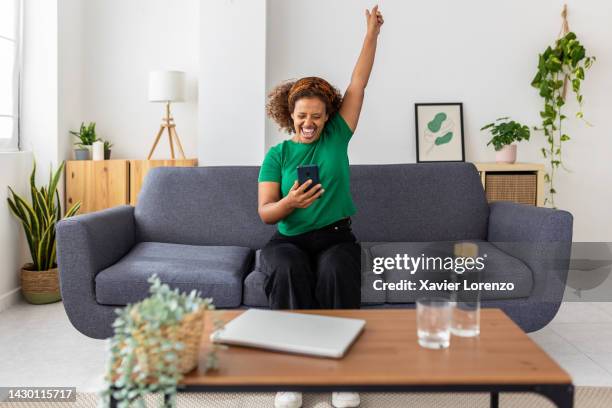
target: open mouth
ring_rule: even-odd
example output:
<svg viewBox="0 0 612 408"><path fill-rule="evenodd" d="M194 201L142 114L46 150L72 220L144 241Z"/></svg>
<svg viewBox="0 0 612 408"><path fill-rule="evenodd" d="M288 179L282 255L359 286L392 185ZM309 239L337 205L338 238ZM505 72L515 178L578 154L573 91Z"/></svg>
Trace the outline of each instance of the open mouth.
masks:
<svg viewBox="0 0 612 408"><path fill-rule="evenodd" d="M305 139L309 140L313 139L316 133L316 128L314 127L301 127L301 131L302 135Z"/></svg>

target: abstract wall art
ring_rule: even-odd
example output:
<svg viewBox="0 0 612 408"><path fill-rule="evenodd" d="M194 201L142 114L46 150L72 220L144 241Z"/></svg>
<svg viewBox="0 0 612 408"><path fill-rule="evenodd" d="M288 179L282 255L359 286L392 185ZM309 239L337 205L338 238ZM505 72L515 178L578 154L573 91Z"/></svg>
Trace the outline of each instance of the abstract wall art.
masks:
<svg viewBox="0 0 612 408"><path fill-rule="evenodd" d="M415 103L415 110L416 134L416 154L417 162L460 162L465 161L464 147L463 114L462 103Z"/></svg>

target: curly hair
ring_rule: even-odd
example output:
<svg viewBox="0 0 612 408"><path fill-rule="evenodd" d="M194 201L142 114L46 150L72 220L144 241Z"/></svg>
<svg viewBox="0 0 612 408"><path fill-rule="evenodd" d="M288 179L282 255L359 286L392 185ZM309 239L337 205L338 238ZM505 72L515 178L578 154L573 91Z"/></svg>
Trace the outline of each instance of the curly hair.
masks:
<svg viewBox="0 0 612 408"><path fill-rule="evenodd" d="M326 106L326 114L331 115L339 110L342 102L342 97L338 89L334 87L322 78L316 77L306 77L298 80L288 81L282 83L278 85L269 93L266 108L267 115L271 118L279 125L279 129L283 130L290 135L295 132L293 119L290 117L295 107L295 103L302 98L315 97L321 100Z"/></svg>

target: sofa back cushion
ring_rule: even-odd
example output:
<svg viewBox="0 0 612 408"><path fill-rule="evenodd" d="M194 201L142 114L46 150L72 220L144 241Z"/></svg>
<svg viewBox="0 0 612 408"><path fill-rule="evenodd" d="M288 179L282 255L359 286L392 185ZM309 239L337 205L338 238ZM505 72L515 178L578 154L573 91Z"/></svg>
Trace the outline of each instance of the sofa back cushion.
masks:
<svg viewBox="0 0 612 408"><path fill-rule="evenodd" d="M446 241L464 239L486 239L488 207L478 173L473 165L468 163L428 163L423 164L371 165L351 165L351 187L357 212L353 217L353 227L358 240L366 242L403 241ZM228 167L156 168L149 172L139 195L135 213L138 241L163 242L196 245L228 245L261 248L275 231L275 226L264 225L257 213L257 182L259 168L254 166L226 166Z"/></svg>
<svg viewBox="0 0 612 408"><path fill-rule="evenodd" d="M259 248L264 245L275 231L275 226L265 225L258 216L257 207L258 175L259 166L221 166L219 167L202 167L180 168L176 167L154 168L147 175L143 186L140 192L135 210L137 237L138 241L162 242L195 245L226 245Z"/></svg>
<svg viewBox="0 0 612 408"><path fill-rule="evenodd" d="M357 211L353 219L353 229L360 242L382 242L386 241L401 242L451 241L465 239L486 239L489 209L479 175L474 165L470 163L422 163L418 164L372 165L357 165L351 167L351 187Z"/></svg>

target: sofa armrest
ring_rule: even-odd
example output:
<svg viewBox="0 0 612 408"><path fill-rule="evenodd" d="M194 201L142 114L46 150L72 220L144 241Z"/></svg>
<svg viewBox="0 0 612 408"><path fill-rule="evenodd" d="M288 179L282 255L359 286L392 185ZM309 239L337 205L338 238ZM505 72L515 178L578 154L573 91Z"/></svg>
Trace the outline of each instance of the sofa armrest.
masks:
<svg viewBox="0 0 612 408"><path fill-rule="evenodd" d="M62 220L56 225L57 253L57 259L60 278L60 287L65 309L73 325L80 331L93 337L101 337L96 334L98 330L95 320L100 311L95 296L95 277L97 273L115 263L131 250L135 243L135 231L134 208L126 205L77 216Z"/></svg>
<svg viewBox="0 0 612 408"><path fill-rule="evenodd" d="M533 271L534 287L532 296L539 300L557 302L562 299L566 281L571 251L573 216L566 211L537 207L510 202L495 202L490 204L490 210L488 232L488 241L507 253L523 261Z"/></svg>

